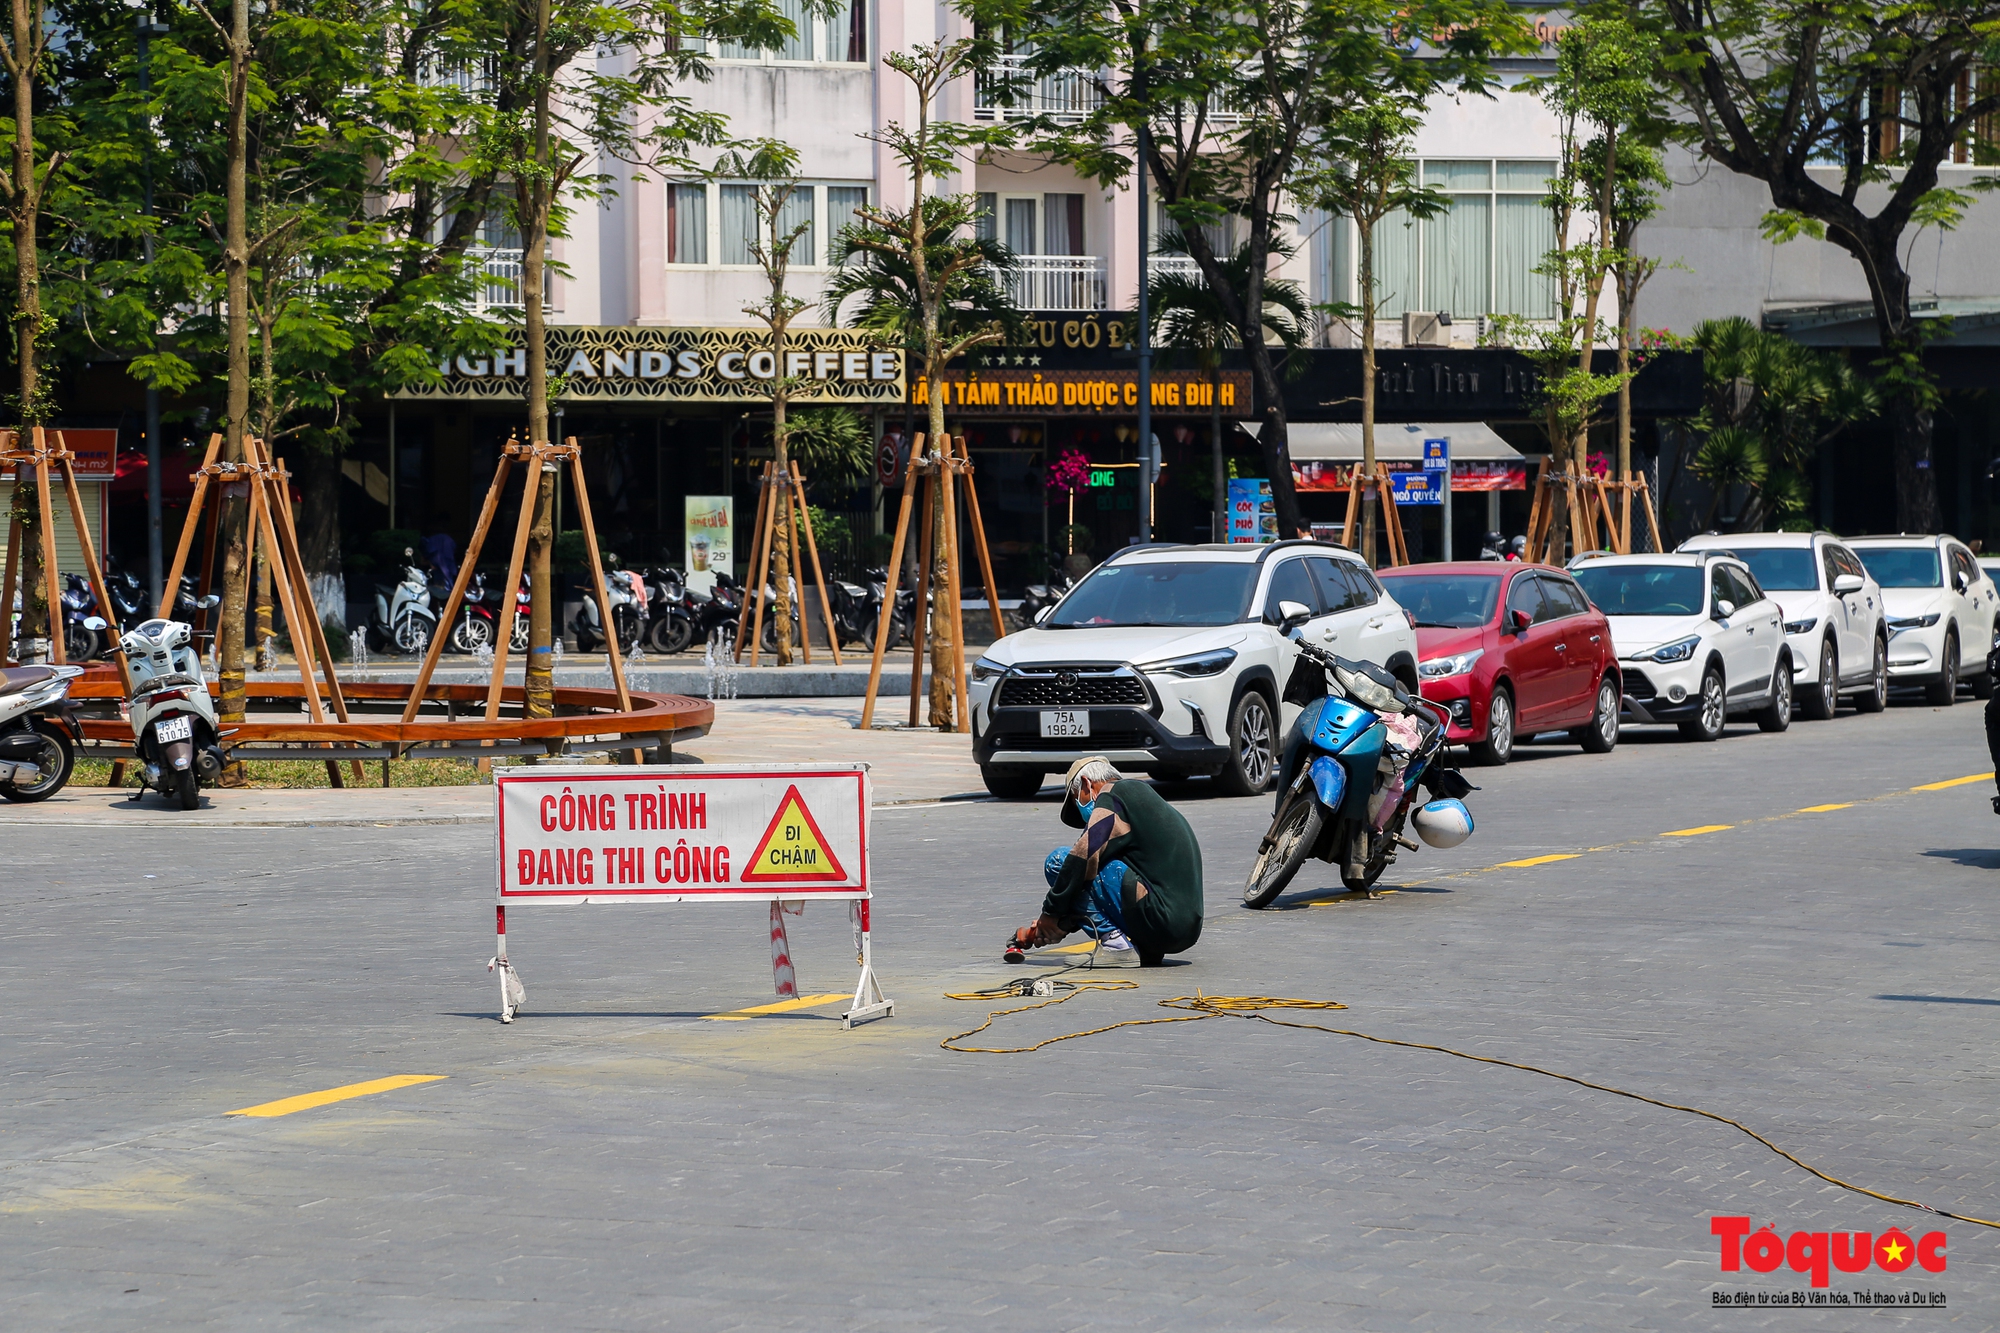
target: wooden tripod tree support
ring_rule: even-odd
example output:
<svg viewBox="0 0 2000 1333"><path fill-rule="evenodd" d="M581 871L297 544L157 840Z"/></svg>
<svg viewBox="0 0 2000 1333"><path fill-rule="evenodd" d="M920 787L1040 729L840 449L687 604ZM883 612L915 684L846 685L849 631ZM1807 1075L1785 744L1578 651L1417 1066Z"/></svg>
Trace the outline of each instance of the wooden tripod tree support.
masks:
<svg viewBox="0 0 2000 1333"><path fill-rule="evenodd" d="M59 469L99 615L106 621L113 655L127 697L132 685L129 665L119 644L118 621L84 514L73 468L74 454L66 448L60 431L55 433L52 447L43 427L31 427L30 448L22 451L18 431L0 438L0 460L14 464L18 484L29 465L35 469L44 582L51 656L57 665L67 665L56 554L50 472L51 464ZM17 580L23 568L20 549L22 534L19 523L10 519L4 582L0 582L0 615L11 615ZM0 643L0 665L12 665L10 643Z"/></svg>
<svg viewBox="0 0 2000 1333"><path fill-rule="evenodd" d="M1638 495L1654 551L1665 550L1654 504L1644 472L1629 472L1618 481L1588 473L1570 459L1558 471L1545 461L1539 465L1534 487L1524 558L1532 562L1562 564L1564 552L1550 549L1557 503L1566 505L1571 519L1572 548L1579 553L1607 549L1619 554L1631 554L1633 496ZM1619 513L1614 513L1610 497L1614 491L1620 494Z"/></svg>
<svg viewBox="0 0 2000 1333"><path fill-rule="evenodd" d="M755 667L760 649L769 571L773 556L779 504L783 504L792 583L803 591L799 553L798 533L803 528L813 579L817 586L829 645L836 667L842 663L826 582L818 555L802 475L796 461L789 462L789 476L778 477L775 462L766 463L759 484L759 501L753 542L752 563L756 571L756 593L752 619L746 623L740 615L733 657L740 663L747 635L751 656L749 665ZM811 663L809 617L799 608L800 645L806 665Z"/></svg>
<svg viewBox="0 0 2000 1333"><path fill-rule="evenodd" d="M1348 500L1342 532L1345 546L1357 551L1361 550L1358 523L1362 510L1364 493L1373 491L1379 496L1384 532L1388 548L1388 567L1396 567L1410 563L1388 469L1378 462L1375 475L1370 478L1358 464L1350 479Z"/></svg>
<svg viewBox="0 0 2000 1333"><path fill-rule="evenodd" d="M925 454L923 433L914 436L892 545L883 607L879 619L860 727L871 728L888 643L913 508L918 500L918 478L923 478L917 582L912 631L912 663L909 726L919 725L925 631L930 607L934 510L940 510L945 527L945 587L939 590L949 609L956 630L951 668L955 677L956 731L970 732L958 531L954 478L962 478L975 551L980 565L996 640L1006 632L972 476L973 466L964 438L941 437L941 449Z"/></svg>
<svg viewBox="0 0 2000 1333"><path fill-rule="evenodd" d="M214 501L207 514L206 562L200 579L205 597L220 521L218 515L230 484L246 486L252 547L262 543L264 557L274 571L274 583L289 632L307 711L315 724L327 722L321 687L339 722L351 721L300 552L289 494L289 472L275 460L266 443L256 436L244 436L245 460L237 464L216 461L224 436L212 434L200 469L192 475L195 487L174 559L163 584L157 618L169 619L205 504ZM330 782L335 788L344 785L335 759L325 761ZM363 776L359 760L350 760L350 773L358 782Z"/></svg>

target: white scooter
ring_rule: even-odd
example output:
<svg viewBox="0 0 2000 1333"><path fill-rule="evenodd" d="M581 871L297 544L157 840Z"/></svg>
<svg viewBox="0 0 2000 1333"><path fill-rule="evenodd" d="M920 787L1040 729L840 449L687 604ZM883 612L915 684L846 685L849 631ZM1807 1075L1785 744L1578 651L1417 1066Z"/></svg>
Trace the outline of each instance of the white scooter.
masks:
<svg viewBox="0 0 2000 1333"><path fill-rule="evenodd" d="M437 630L437 611L432 607L429 580L416 562L413 549L406 547L403 553L406 562L401 580L393 589L379 584L375 595L375 612L366 630L371 651L394 650L399 653L421 655L428 650L432 636Z"/></svg>
<svg viewBox="0 0 2000 1333"><path fill-rule="evenodd" d="M187 811L198 807L198 786L214 786L224 768L215 708L204 677L199 654L192 648L192 628L183 622L154 619L143 622L120 640L132 673L134 692L128 708L140 765L140 788L131 799L138 800L149 786Z"/></svg>
<svg viewBox="0 0 2000 1333"><path fill-rule="evenodd" d="M76 745L84 738L67 696L72 680L83 673L83 667L34 665L0 669L0 800L24 803L44 800L63 788L72 772Z"/></svg>

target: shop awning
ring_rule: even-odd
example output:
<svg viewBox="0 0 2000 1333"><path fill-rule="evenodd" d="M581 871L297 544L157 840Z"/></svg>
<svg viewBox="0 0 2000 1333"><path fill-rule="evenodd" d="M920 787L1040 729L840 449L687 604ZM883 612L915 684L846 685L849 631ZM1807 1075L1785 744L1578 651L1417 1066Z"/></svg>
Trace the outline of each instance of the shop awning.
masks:
<svg viewBox="0 0 2000 1333"><path fill-rule="evenodd" d="M1426 439L1445 438L1451 441L1451 457L1455 462L1476 461L1518 462L1524 456L1483 422L1448 422L1428 423L1386 422L1375 425L1377 457L1384 462L1416 462L1422 458L1422 442ZM1289 454L1294 461L1360 462L1363 454L1360 423L1288 423ZM1245 422L1242 429L1254 437L1260 433L1262 422Z"/></svg>

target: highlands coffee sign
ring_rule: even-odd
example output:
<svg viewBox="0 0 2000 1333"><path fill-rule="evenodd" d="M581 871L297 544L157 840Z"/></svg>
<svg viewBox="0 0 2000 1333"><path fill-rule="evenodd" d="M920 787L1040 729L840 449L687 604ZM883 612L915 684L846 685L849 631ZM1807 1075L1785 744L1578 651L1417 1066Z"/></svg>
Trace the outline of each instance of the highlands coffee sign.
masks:
<svg viewBox="0 0 2000 1333"><path fill-rule="evenodd" d="M545 341L553 394L561 402L768 402L772 386L781 379L791 381L791 401L800 403L899 404L904 400L904 355L851 330L803 329L788 333L782 356L774 351L767 331L747 328L672 328L568 326L549 328ZM400 399L520 401L524 396L528 352L518 340L488 354L466 354L439 360L440 381L402 391Z"/></svg>

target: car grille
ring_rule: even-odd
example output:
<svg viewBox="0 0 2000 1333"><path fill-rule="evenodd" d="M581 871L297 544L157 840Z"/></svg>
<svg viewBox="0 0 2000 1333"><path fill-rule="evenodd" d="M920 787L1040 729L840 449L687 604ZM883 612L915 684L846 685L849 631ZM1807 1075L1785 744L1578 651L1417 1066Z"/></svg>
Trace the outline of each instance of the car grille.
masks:
<svg viewBox="0 0 2000 1333"><path fill-rule="evenodd" d="M1128 750L1152 748L1157 742L1155 737L1144 731L1101 731L1093 729L1092 735L1087 738L1045 738L1033 733L1008 734L1003 733L996 738L996 748L1009 751L1069 751Z"/></svg>
<svg viewBox="0 0 2000 1333"><path fill-rule="evenodd" d="M1149 707L1150 701L1144 681L1130 671L1104 668L1038 667L1028 670L1017 668L1003 682L996 701L996 707L1050 708L1104 706Z"/></svg>
<svg viewBox="0 0 2000 1333"><path fill-rule="evenodd" d="M1630 668L1625 668L1621 671L1624 694L1636 700L1648 700L1657 697L1656 687L1644 673Z"/></svg>

